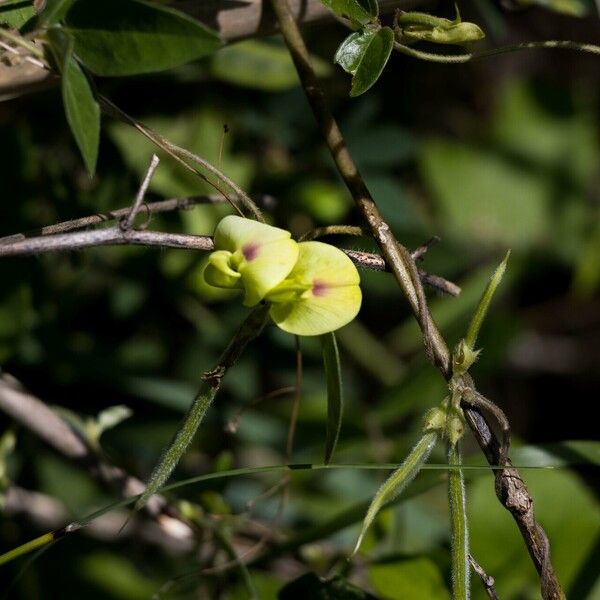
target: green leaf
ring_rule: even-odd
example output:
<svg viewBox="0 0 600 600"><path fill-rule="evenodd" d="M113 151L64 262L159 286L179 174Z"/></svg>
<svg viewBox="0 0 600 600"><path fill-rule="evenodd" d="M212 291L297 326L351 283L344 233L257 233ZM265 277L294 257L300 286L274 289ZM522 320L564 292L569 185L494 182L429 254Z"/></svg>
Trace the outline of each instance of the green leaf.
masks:
<svg viewBox="0 0 600 600"><path fill-rule="evenodd" d="M280 91L289 89L299 86L299 81L296 70L286 47L259 40L248 40L230 45L215 54L211 61L211 71L214 76L223 81L239 86L267 91ZM311 62L318 76L323 77L329 75L332 69L331 65L316 56L311 56Z"/></svg>
<svg viewBox="0 0 600 600"><path fill-rule="evenodd" d="M369 580L377 592L383 597L389 600L405 600L409 598L433 600L450 600L450 596L439 569L433 561L426 557L417 557L399 561L375 563L368 567Z"/></svg>
<svg viewBox="0 0 600 600"><path fill-rule="evenodd" d="M324 5L334 12L337 16L350 19L350 20L360 24L365 24L376 19L378 15L378 5L377 0L321 0Z"/></svg>
<svg viewBox="0 0 600 600"><path fill-rule="evenodd" d="M402 464L382 485L376 493L369 507L363 522L360 534L353 551L353 555L357 552L361 545L365 535L368 529L383 506L397 497L415 477L427 460L436 443L439 435L433 431L425 434L412 449Z"/></svg>
<svg viewBox="0 0 600 600"><path fill-rule="evenodd" d="M323 580L313 573L307 573L285 585L279 592L278 596L278 600L303 600L307 599L316 600L377 600L374 596L350 583L343 577L337 576L329 580Z"/></svg>
<svg viewBox="0 0 600 600"><path fill-rule="evenodd" d="M78 59L94 73L105 76L121 76L165 70L204 57L223 45L217 34L193 19L175 10L138 0L104 0L100 3L93 0L78 0L70 9L66 16L67 29L74 39L74 52Z"/></svg>
<svg viewBox="0 0 600 600"><path fill-rule="evenodd" d="M327 421L325 455L324 461L326 465L330 462L335 450L341 428L343 413L343 401L341 367L340 358L335 334L331 332L321 336L323 359L327 382L327 404L328 408Z"/></svg>
<svg viewBox="0 0 600 600"><path fill-rule="evenodd" d="M486 287L478 305L474 313L465 337L465 341L469 349L474 349L474 348L479 331L487 313L489 306L506 270L507 263L510 256L510 250L506 255L504 259L496 269L489 281Z"/></svg>
<svg viewBox="0 0 600 600"><path fill-rule="evenodd" d="M31 2L27 0L9 0L0 4L0 25L5 25L11 28L18 29L22 28L27 22L35 16L35 11Z"/></svg>
<svg viewBox="0 0 600 600"><path fill-rule="evenodd" d="M385 26L376 33L370 30L354 33L344 40L336 52L335 61L345 70L353 75L350 96L355 97L364 93L375 83L381 74L390 56L394 42L394 34L391 28Z"/></svg>
<svg viewBox="0 0 600 600"><path fill-rule="evenodd" d="M55 24L62 20L75 0L46 0L46 5L39 15L37 22L39 26L46 26Z"/></svg>
<svg viewBox="0 0 600 600"><path fill-rule="evenodd" d="M97 160L100 134L100 109L92 91L89 81L79 65L73 56L73 42L61 29L49 30L48 37L50 41L62 74L61 88L66 117L81 153L90 176L94 174Z"/></svg>

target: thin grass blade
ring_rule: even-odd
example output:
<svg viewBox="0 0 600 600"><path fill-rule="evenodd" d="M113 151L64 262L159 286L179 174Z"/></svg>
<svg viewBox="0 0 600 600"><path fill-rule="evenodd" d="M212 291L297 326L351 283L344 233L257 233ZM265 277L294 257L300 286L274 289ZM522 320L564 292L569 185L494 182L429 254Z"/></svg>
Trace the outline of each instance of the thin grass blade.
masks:
<svg viewBox="0 0 600 600"><path fill-rule="evenodd" d="M321 335L322 352L327 384L327 420L325 454L324 460L325 464L329 464L335 451L340 433L343 415L343 396L340 357L335 334L333 332Z"/></svg>

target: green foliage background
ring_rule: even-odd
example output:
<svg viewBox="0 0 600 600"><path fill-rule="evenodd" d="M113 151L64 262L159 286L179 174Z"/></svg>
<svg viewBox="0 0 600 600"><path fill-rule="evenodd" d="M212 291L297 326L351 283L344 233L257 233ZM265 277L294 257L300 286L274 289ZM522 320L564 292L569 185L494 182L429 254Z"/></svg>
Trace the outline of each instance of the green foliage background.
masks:
<svg viewBox="0 0 600 600"><path fill-rule="evenodd" d="M570 600L600 598L600 584L595 580L599 554L598 443L563 444L567 440L594 440L599 427L589 415L598 392L600 317L599 123L600 108L598 59L571 54L520 54L459 66L438 66L393 55L380 81L362 98L348 99L349 78L330 63L345 30L334 24L309 31L308 40L330 98L373 195L400 239L415 247L435 233L443 240L429 251L423 266L462 285L458 299L430 297L433 313L449 341L458 341L489 274L508 248L514 249L506 279L481 335L482 356L475 368L480 388L506 411L514 427L515 464L559 464L554 471L523 471L551 541L553 561ZM202 256L188 251L115 247L33 258L3 258L0 264L0 356L2 371L14 375L43 400L87 418L113 405L128 405L134 415L102 435L101 446L112 462L146 478L193 397L202 372L211 366L244 316L244 308L207 297L198 280ZM207 59L159 74L97 81L100 90L115 103L174 142L207 158L250 193L271 195L268 211L274 222L299 234L317 225L358 222L358 218L322 144L284 48L278 39L248 41L224 48ZM104 118L97 173L89 179L64 119L59 90L51 89L0 104L0 161L2 177L2 235L129 205L149 162L153 147L132 129ZM347 404L335 463L399 462L417 437L422 413L444 396L443 380L424 360L419 331L390 275L363 273L364 306L358 319L339 332ZM10 598L148 598L167 581L190 572L166 597L247 598L236 568L214 578L193 575L198 555L164 550L151 541L125 538L102 540L81 533L48 550L29 567L10 592ZM284 463L291 395L255 401L295 381L294 339L270 327L224 381L224 389L175 475L176 479L227 468ZM368 536L349 579L385 599L449 599L448 519L444 485L435 485L384 513ZM538 598L537 578L512 520L496 502L490 473L470 470L468 493L474 555L495 578L500 598ZM17 432L17 447L5 461L10 481L61 500L70 518L80 517L114 499L88 476L1 416L4 430ZM351 469L292 473L290 498L277 531L293 540L373 495L385 472ZM351 551L362 517L361 510L352 524L290 549L275 562L254 565L250 572L260 598L275 598L279 588L307 570L325 574ZM236 533L246 502L258 498L251 516L268 523L276 511L277 497L258 497L282 477L272 474L197 484L178 491L229 535ZM305 337L303 391L294 462L321 462L325 445L326 385L317 341ZM487 3L469 16L486 24L495 44L519 36L563 37L566 20L537 10L508 18ZM151 229L209 235L227 207L205 207L151 218ZM148 199L212 192L163 156ZM8 549L41 532L24 517L0 516L0 550ZM568 34L593 41L598 27L591 17L576 22ZM342 239L339 244L371 251L368 240ZM465 443L472 464L484 464L471 439ZM0 579L7 586L22 565L1 570ZM233 435L223 428L242 409L238 429ZM474 598L484 598L479 581L473 580ZM437 481L443 473L423 474Z"/></svg>

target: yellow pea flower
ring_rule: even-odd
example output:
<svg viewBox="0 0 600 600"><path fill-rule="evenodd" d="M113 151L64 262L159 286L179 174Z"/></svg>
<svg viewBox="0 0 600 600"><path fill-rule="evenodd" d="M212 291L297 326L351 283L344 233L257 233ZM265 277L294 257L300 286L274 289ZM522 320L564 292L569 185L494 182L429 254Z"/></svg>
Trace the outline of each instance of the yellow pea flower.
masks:
<svg viewBox="0 0 600 600"><path fill-rule="evenodd" d="M266 294L265 299L272 304L270 314L277 326L290 333L307 336L319 335L336 330L351 321L357 314L361 306L362 296L359 285L360 281L358 271L348 256L336 247L321 242L311 241L298 243L299 253L297 262L285 280Z"/></svg>
<svg viewBox="0 0 600 600"><path fill-rule="evenodd" d="M244 306L254 306L264 298L266 294L285 279L295 265L299 252L297 242L291 239L291 233L285 230L252 220L230 215L221 220L215 229L214 236L215 251L210 254L204 276L206 282L214 287L240 289L245 293Z"/></svg>

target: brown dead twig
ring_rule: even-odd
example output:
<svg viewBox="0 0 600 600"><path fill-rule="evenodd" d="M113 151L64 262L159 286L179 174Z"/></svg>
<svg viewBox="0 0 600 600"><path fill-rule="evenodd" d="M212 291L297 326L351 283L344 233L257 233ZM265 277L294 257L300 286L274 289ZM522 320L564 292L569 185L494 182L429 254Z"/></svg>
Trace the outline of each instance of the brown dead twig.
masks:
<svg viewBox="0 0 600 600"><path fill-rule="evenodd" d="M424 347L429 358L448 382L452 375L451 354L430 313L415 263L409 252L395 237L379 211L348 149L343 135L333 115L311 64L311 60L302 35L291 11L287 0L270 0L277 16L282 34L294 62L309 104L337 168L379 247L386 262L401 287L422 330ZM515 519L534 564L540 576L541 590L544 600L561 600L565 597L551 564L549 543L543 528L535 520L532 500L525 484L517 471L503 454L501 444L487 421L477 408L463 405L463 409L470 427L489 463L507 467L496 472L496 492L499 500Z"/></svg>

